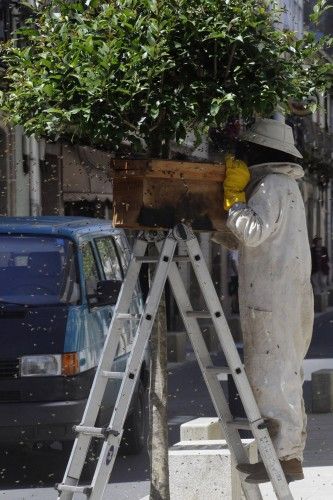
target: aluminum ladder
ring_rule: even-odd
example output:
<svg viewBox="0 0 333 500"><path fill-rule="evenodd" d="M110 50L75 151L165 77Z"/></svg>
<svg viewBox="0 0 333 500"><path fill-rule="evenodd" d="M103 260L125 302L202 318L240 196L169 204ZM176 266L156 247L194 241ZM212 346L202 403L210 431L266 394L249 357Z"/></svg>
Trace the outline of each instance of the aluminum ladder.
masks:
<svg viewBox="0 0 333 500"><path fill-rule="evenodd" d="M236 464L249 462L248 456L240 438L239 429L248 429L252 431L278 500L292 500L292 495L273 446L264 420L260 414L245 372L200 248L197 238L189 227L179 223L166 237L158 233L152 238L150 233L143 233L136 239L126 276L122 286L97 370L81 423L75 429L77 434L64 476L63 482L57 485L58 500L71 500L76 493L84 493L89 500L101 500L110 477L115 461L123 432L123 428L143 360L145 351L167 278L170 285L217 414L220 420L227 443ZM131 319L129 310L142 263L156 263L153 279L137 329L125 372L115 372L111 371L124 321ZM186 260L191 263L207 307L207 311L194 311L176 263ZM108 427L102 428L94 427L108 379L122 379L114 410ZM198 318L211 318L228 366L214 366L210 355L203 338L201 329L198 322ZM234 419L230 412L228 403L218 378L221 373L231 374L236 385L248 419ZM103 443L92 481L89 486L79 486L80 477L92 438L100 438ZM242 488L247 500L258 500L262 498L258 485L246 483L241 474ZM152 239L159 252L159 257L146 256L147 248ZM188 256L175 257L175 251L179 242L185 243Z"/></svg>

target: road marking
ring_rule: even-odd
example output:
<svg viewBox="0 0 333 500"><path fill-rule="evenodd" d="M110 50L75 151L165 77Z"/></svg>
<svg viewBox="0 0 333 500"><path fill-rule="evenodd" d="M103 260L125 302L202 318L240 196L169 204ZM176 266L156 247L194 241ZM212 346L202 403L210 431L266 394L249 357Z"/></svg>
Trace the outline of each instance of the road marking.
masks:
<svg viewBox="0 0 333 500"><path fill-rule="evenodd" d="M194 419L198 417L195 416L181 415L173 417L169 420L168 421L168 425L180 425L184 423Z"/></svg>

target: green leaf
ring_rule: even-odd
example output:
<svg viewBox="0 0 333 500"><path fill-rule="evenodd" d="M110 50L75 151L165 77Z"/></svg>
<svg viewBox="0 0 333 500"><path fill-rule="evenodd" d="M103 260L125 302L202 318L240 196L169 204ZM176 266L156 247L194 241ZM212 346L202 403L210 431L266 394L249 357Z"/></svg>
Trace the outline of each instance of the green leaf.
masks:
<svg viewBox="0 0 333 500"><path fill-rule="evenodd" d="M59 115L57 114L61 115L64 114L64 110L59 108L48 108L42 111L45 113L50 114L52 115L53 114Z"/></svg>
<svg viewBox="0 0 333 500"><path fill-rule="evenodd" d="M221 105L221 101L218 99L214 99L212 102L210 109L210 112L211 116L215 117L218 113L220 111Z"/></svg>
<svg viewBox="0 0 333 500"><path fill-rule="evenodd" d="M220 112L223 105L227 102L231 102L235 99L235 95L231 93L228 93L221 98L217 98L213 99L211 104L210 111L211 116L215 117Z"/></svg>
<svg viewBox="0 0 333 500"><path fill-rule="evenodd" d="M243 44L244 40L242 36L242 35L238 35L235 39L236 42L236 40L242 42Z"/></svg>
<svg viewBox="0 0 333 500"><path fill-rule="evenodd" d="M46 95L50 97L51 96L53 95L55 91L55 87L51 84L46 84L42 86L43 93L44 91Z"/></svg>
<svg viewBox="0 0 333 500"><path fill-rule="evenodd" d="M91 54L94 50L94 41L92 37L93 36L88 36L84 44L84 47L87 52Z"/></svg>

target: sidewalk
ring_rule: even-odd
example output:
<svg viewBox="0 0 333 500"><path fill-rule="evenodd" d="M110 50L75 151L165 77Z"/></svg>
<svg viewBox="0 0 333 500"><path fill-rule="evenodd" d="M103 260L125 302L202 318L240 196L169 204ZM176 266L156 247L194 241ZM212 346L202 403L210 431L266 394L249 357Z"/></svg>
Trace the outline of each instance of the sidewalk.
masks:
<svg viewBox="0 0 333 500"><path fill-rule="evenodd" d="M333 413L325 414L312 414L308 415L308 435L307 444L304 456L304 467L305 479L302 481L297 481L290 484L290 488L295 500L333 500ZM266 484L261 486L261 489L264 499L274 500L276 498L270 485Z"/></svg>
<svg viewBox="0 0 333 500"><path fill-rule="evenodd" d="M308 416L308 435L307 444L304 457L304 468L305 480L291 483L290 486L294 500L333 500L333 414L313 414ZM276 500L276 497L270 484L265 484L260 487L264 500ZM119 500L124 500L126 496L116 496L117 485L110 485L107 490L106 499ZM127 491L129 500L140 500L143 496L138 495L139 491L131 485ZM148 494L149 488L149 484L141 483L140 491L143 491L146 485ZM207 500L203 498L197 500Z"/></svg>
<svg viewBox="0 0 333 500"><path fill-rule="evenodd" d="M333 414L313 414L308 416L308 437L304 463L305 480L295 482L290 485L294 500L333 500ZM133 482L113 483L108 485L105 496L105 500L139 500L149 493L149 483L146 481L138 481L134 483ZM52 488L35 488L33 489L21 489L2 491L0 493L0 500L55 500L56 496L56 491ZM276 500L270 484L264 484L261 488L264 500ZM77 495L78 500L85 499L85 496Z"/></svg>

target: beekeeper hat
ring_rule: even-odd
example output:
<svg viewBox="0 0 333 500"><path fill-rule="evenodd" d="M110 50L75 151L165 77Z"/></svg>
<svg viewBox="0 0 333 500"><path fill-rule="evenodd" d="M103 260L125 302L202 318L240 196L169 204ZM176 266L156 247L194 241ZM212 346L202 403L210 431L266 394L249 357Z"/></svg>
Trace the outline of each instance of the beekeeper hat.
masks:
<svg viewBox="0 0 333 500"><path fill-rule="evenodd" d="M302 158L301 154L295 146L292 128L283 122L270 119L265 119L261 118L256 120L256 121L249 130L240 135L240 140L250 142L260 145L282 151L295 157Z"/></svg>

